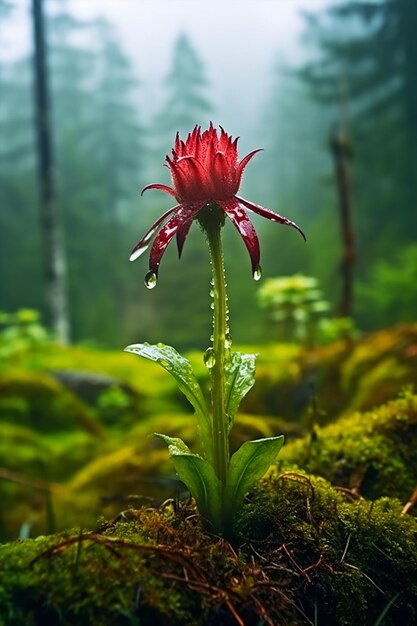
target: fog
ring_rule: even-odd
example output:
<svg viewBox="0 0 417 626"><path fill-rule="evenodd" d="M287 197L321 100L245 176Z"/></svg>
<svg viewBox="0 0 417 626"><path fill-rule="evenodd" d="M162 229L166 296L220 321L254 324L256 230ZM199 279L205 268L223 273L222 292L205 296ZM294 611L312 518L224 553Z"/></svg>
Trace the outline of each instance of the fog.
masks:
<svg viewBox="0 0 417 626"><path fill-rule="evenodd" d="M253 119L259 106L263 104L266 91L270 82L272 69L276 63L295 64L307 55L302 40L304 24L302 13L319 11L329 5L329 0L212 0L206 3L199 0L63 0L71 12L87 20L101 15L109 19L116 28L122 45L134 66L140 83L139 99L143 118L150 119L160 105L161 85L169 70L174 43L179 34L187 33L205 65L216 110L216 121L228 127L232 132L242 133L241 121ZM5 42L1 56L8 57L27 51L31 44L29 0L17 0L14 4L12 27L2 34ZM239 124L233 127L238 118Z"/></svg>

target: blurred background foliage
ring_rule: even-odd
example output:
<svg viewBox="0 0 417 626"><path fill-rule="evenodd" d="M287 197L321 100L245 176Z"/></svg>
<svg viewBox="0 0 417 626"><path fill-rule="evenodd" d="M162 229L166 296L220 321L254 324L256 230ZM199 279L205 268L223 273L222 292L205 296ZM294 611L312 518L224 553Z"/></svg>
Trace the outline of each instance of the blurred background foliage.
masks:
<svg viewBox="0 0 417 626"><path fill-rule="evenodd" d="M259 96L258 117L247 119L242 112L221 109L209 79L211 59L203 59L193 32L179 32L171 52L171 60L150 113L136 64L127 55L117 25L98 15L95 19L83 18L67 0L46 0L45 5L58 197L68 269L69 316L72 340L119 347L133 340L166 341L180 348L205 348L210 328L207 255L202 235L194 226L185 247L183 260L178 263L174 249L167 251L157 289L149 292L142 287L146 260L128 264L128 252L155 217L168 207L167 198L151 192L142 199L137 196L142 185L156 181L167 182L168 172L160 167L178 129L183 135L196 124L234 116L237 129L266 152L248 170L243 194L300 222L309 239L305 247L294 233L257 219L265 277L298 273L317 278L332 315L340 300L342 250L339 231L338 199L328 136L334 126L342 123L351 140L353 225L356 253L353 309L354 325L366 331L414 318L417 304L415 236L417 232L417 84L416 3L412 0L327 0L321 10L304 14L302 59L296 63L284 58L272 59L269 90ZM28 307L38 310L47 322L42 263L34 124L32 60L29 41L26 52L16 54L2 44L0 56L0 309L11 312ZM272 331L253 302L257 286L250 278L249 265L239 239L229 226L225 233L231 311L235 338L242 343L266 340ZM0 0L1 39L14 30L17 3Z"/></svg>

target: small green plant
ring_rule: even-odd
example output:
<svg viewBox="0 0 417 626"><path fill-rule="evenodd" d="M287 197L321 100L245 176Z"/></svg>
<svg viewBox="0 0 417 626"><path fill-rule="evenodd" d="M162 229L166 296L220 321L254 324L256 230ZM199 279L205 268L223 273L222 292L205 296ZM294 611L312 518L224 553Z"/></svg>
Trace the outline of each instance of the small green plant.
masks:
<svg viewBox="0 0 417 626"><path fill-rule="evenodd" d="M157 435L167 444L178 475L188 488L195 499L200 513L214 531L230 535L234 516L242 504L244 497L255 481L261 478L276 458L283 444L284 436L279 436L247 441L231 456L229 452L229 435L241 401L254 384L255 364L256 355L233 352L230 331L221 232L227 215L238 231L249 253L254 280L261 278L259 241L255 230L246 212L247 209L275 222L291 226L303 233L295 223L269 210L237 196L244 168L258 150L251 152L238 162L237 143L222 128L220 133L211 125L203 134L197 126L184 142L177 135L172 155L166 157L167 165L171 172L173 187L160 184L148 185L145 189L157 189L168 193L177 200L177 204L158 219L134 248L130 257L133 261L146 250L154 238L150 253L149 270L145 278L145 286L151 290L157 284L160 261L170 241L176 236L179 256L191 225L196 218L207 239L213 275L210 292L212 298L213 324L212 344L204 353L204 362L211 375L210 399L206 399L189 362L171 347L163 344L151 345L144 343L128 346L126 351L139 355L159 364L172 375L195 410L201 447L200 454L193 453L182 440L161 434Z"/></svg>
<svg viewBox="0 0 417 626"><path fill-rule="evenodd" d="M279 339L287 341L296 341L310 343L314 343L317 336L319 322L323 315L328 312L330 307L319 288L317 279L300 274L291 276L267 279L258 292L258 301L260 306L267 310L270 319L278 329Z"/></svg>
<svg viewBox="0 0 417 626"><path fill-rule="evenodd" d="M40 316L37 311L30 309L21 309L16 312L10 313L0 311L0 360L6 360L22 352L44 345L50 340L47 332L40 322Z"/></svg>
<svg viewBox="0 0 417 626"><path fill-rule="evenodd" d="M132 406L132 401L128 394L119 386L116 383L108 388L100 394L97 400L97 407L100 412L100 416L103 421L108 424L116 423L123 418Z"/></svg>

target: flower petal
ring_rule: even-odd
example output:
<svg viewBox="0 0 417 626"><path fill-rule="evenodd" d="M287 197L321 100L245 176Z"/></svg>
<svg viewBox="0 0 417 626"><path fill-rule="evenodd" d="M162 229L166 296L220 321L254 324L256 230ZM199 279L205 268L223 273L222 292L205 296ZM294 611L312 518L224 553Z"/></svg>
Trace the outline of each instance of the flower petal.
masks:
<svg viewBox="0 0 417 626"><path fill-rule="evenodd" d="M192 224L194 216L183 223L178 229L176 236L177 245L178 253L178 257L181 258L183 247L190 228Z"/></svg>
<svg viewBox="0 0 417 626"><path fill-rule="evenodd" d="M246 166L253 157L256 154L261 151L263 150L261 149L257 149L247 154L240 162L237 166L236 173L236 179L235 183L237 186L238 189L240 185L243 172Z"/></svg>
<svg viewBox="0 0 417 626"><path fill-rule="evenodd" d="M195 217L196 214L205 206L206 202L202 202L189 203L185 206L181 205L180 207L167 223L163 227L158 234L153 243L150 254L149 269L158 275L159 267L161 259L169 243L173 237L182 227L185 231L186 224ZM183 246L184 241L182 241Z"/></svg>
<svg viewBox="0 0 417 626"><path fill-rule="evenodd" d="M181 205L176 205L163 214L151 227L140 241L136 244L131 253L129 259L130 261L134 261L146 251L154 234L158 229L165 219L173 213L181 208Z"/></svg>
<svg viewBox="0 0 417 626"><path fill-rule="evenodd" d="M155 189L160 190L169 194L175 198L176 198L175 190L167 185L156 183L152 184L150 184L144 187L141 192L141 196L146 191L150 189Z"/></svg>
<svg viewBox="0 0 417 626"><path fill-rule="evenodd" d="M254 273L259 265L260 257L260 249L259 242L256 231L246 212L237 200L233 199L228 201L217 201L217 204L225 211L242 238L251 258L252 272Z"/></svg>
<svg viewBox="0 0 417 626"><path fill-rule="evenodd" d="M272 221L291 226L298 230L306 242L306 237L304 233L298 225L294 222L285 217L278 214L266 208L259 205L254 204L242 198L235 196L236 200L250 210L261 216L266 218Z"/></svg>
<svg viewBox="0 0 417 626"><path fill-rule="evenodd" d="M179 193L181 198L190 201L203 199L209 200L212 193L212 184L208 172L199 160L193 156L185 156L178 159L173 166L172 173L174 184Z"/></svg>

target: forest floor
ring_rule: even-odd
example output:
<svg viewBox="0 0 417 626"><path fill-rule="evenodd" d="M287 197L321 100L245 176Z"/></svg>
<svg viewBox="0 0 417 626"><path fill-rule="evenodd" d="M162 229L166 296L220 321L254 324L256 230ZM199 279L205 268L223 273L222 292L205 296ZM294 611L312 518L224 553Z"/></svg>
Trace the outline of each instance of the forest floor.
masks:
<svg viewBox="0 0 417 626"><path fill-rule="evenodd" d="M232 435L233 450L247 439L285 433L287 440L276 464L247 498L228 541L204 529L192 502L175 476L165 448L149 436L156 431L182 437L192 448L196 437L192 412L165 371L132 355L95 350L79 346L60 348L49 343L19 347L0 357L0 415L2 434L0 445L0 533L4 543L0 548L0 625L106 625L189 624L193 625L326 624L344 625L415 624L417 620L417 523L411 497L417 484L417 324L379 331L354 342L343 341L309 350L293 345L250 346L250 351L260 352L255 387L243 402ZM204 389L208 387L208 375L200 354L188 355Z"/></svg>

